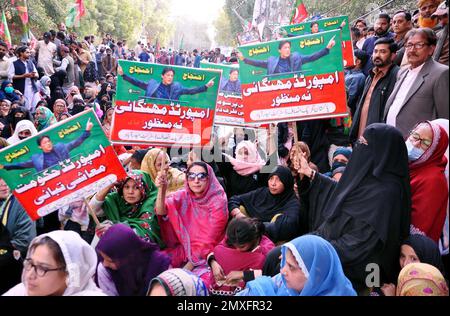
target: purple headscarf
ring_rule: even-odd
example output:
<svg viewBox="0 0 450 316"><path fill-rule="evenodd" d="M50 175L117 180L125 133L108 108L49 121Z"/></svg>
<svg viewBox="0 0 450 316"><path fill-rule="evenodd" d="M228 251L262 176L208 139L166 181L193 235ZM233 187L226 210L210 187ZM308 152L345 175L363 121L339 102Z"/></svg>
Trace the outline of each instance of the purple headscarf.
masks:
<svg viewBox="0 0 450 316"><path fill-rule="evenodd" d="M117 224L110 227L101 238L96 248L96 250L99 255L99 262L103 262L103 258L99 252L101 251L113 260L118 266L118 270L113 270L105 267L111 275L119 295L122 296L145 296L150 281L161 273L165 271L169 268L170 258L161 252L157 244L145 241L136 235L131 228L123 224Z"/></svg>

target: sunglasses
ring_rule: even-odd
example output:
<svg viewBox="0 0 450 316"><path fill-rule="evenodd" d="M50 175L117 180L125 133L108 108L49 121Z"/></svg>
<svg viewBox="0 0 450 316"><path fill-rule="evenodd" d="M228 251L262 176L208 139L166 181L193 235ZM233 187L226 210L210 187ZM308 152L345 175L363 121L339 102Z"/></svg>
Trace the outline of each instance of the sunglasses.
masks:
<svg viewBox="0 0 450 316"><path fill-rule="evenodd" d="M188 181L193 181L197 178L200 181L206 181L208 177L208 174L206 172L202 172L198 173L189 172L188 171L187 176Z"/></svg>

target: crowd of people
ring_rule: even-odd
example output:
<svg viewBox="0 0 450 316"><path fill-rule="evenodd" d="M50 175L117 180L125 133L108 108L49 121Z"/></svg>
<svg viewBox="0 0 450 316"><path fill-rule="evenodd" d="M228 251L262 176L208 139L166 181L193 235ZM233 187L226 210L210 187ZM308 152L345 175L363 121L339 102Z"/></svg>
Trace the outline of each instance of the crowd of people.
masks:
<svg viewBox="0 0 450 316"><path fill-rule="evenodd" d="M126 178L94 193L87 204L83 199L33 222L4 181L0 178L0 293L5 295L220 296L282 296L448 295L449 252L448 223L448 148L449 88L448 53L448 5L438 0L418 0L416 14L402 10L390 15L383 13L378 16L370 34L370 28L362 18L351 27L356 65L346 68L345 73L349 117L270 124L264 147L253 129L236 127L230 135L213 133L211 147L191 150L187 156L179 156L169 149L114 145L115 150L128 174ZM115 41L108 33L98 46L93 35L80 40L61 23L58 30L46 32L34 47L26 44L10 48L0 41L0 143L2 148L19 142L75 114L92 109L101 121L106 135L110 136L119 59L194 67L204 59L214 63L237 62L237 53L226 58L219 50L186 52L150 46L138 42L134 49L128 49L126 41ZM89 209L101 220L99 226L91 219ZM370 279L370 268L378 272ZM274 160L277 167L268 171ZM219 157L212 161L205 156Z"/></svg>

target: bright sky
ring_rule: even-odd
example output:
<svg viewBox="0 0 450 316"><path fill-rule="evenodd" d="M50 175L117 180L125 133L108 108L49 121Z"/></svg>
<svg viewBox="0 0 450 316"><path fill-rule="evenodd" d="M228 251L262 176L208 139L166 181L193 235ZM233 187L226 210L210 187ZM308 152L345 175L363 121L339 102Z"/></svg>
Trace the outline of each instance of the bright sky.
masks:
<svg viewBox="0 0 450 316"><path fill-rule="evenodd" d="M219 13L221 8L224 6L225 0L172 0L171 13L171 17L190 17L196 20L203 22L210 22L214 21L217 17Z"/></svg>

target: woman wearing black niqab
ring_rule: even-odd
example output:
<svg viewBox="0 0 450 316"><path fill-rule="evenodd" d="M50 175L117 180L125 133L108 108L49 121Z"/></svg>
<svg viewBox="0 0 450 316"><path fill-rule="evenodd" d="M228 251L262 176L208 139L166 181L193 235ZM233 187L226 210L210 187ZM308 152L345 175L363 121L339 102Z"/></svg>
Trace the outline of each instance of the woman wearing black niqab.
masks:
<svg viewBox="0 0 450 316"><path fill-rule="evenodd" d="M277 176L284 185L284 191L278 194L272 194L268 187L263 187L241 195L234 196L229 200L228 207L234 217L233 210L238 209L243 206L249 217L257 218L264 222L268 237L274 242L287 241L299 236L300 208L299 202L294 192L294 179L289 168L282 166L277 166L272 173L268 176L269 182L273 176Z"/></svg>
<svg viewBox="0 0 450 316"><path fill-rule="evenodd" d="M377 123L369 125L353 150L352 156L341 179L338 183L322 175L314 173L303 159L297 167L299 174L307 175L297 184L303 200L309 203L308 221L310 230L331 242L339 254L346 275L352 282L355 289L360 293L367 292L366 278L372 270L366 272L369 263L376 263L380 270L380 284L394 281L398 275L398 255L401 243L409 234L411 199L409 180L407 151L401 133L393 127L385 124Z"/></svg>

